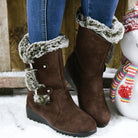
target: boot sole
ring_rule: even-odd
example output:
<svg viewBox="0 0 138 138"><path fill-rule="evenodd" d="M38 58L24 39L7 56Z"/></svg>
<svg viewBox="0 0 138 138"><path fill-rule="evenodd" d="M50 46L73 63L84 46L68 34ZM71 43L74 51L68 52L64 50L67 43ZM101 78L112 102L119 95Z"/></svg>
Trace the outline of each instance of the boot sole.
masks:
<svg viewBox="0 0 138 138"><path fill-rule="evenodd" d="M76 137L84 137L89 136L95 133L97 130L93 130L88 132L82 133L73 133L60 130L54 127L43 117L28 107L26 107L27 117L32 120L40 123L48 125L50 127L56 131L62 134L63 134Z"/></svg>

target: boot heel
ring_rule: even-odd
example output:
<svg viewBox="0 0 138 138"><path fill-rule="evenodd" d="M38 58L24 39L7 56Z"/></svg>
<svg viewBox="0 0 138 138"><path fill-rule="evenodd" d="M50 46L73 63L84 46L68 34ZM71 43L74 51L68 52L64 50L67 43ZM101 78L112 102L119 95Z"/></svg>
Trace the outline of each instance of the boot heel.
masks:
<svg viewBox="0 0 138 138"><path fill-rule="evenodd" d="M34 121L48 125L47 121L40 115L28 107L26 107L26 113L28 118Z"/></svg>

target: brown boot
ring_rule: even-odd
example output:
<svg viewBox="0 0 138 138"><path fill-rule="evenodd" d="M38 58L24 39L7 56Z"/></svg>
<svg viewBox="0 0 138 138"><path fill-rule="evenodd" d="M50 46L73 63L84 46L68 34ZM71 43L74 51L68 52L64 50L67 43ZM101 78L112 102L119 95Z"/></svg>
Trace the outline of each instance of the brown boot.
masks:
<svg viewBox="0 0 138 138"><path fill-rule="evenodd" d="M108 124L108 123L110 119L110 112L108 108L104 97L103 86L103 82L102 77L104 69L105 64L105 60L108 54L110 48L112 44L111 45L112 40L114 42L119 41L120 38L122 38L124 30L122 25L115 19L114 18L115 22L113 24L115 28L116 23L120 24L119 25L117 30L115 31L114 29L114 33L113 35L112 29L106 27L104 28L103 23L102 26L100 22L98 25L98 21L95 21L89 17L85 17L82 15L80 9L77 13L77 20L79 24L79 29L77 37L75 52L71 55L67 62L67 69L69 72L73 80L76 85L78 92L78 96L80 108L93 117L97 123L97 126L102 127ZM101 34L97 30L101 28ZM107 32L103 29L107 28ZM117 35L121 36L117 39ZM108 34L108 32L111 33L111 34ZM93 29L98 28L95 30ZM104 32L105 34L102 33ZM111 38L109 37L112 36Z"/></svg>
<svg viewBox="0 0 138 138"><path fill-rule="evenodd" d="M62 52L61 48L66 47L68 42L65 36L60 36L50 41L44 42L40 42L30 45L28 41L28 36L26 35L22 40L19 45L19 49L20 55L24 62L30 64L30 69L26 69L26 79L25 77L26 84L29 90L28 93L26 110L27 108L27 117L35 121L48 125L55 130L61 133L73 136L88 136L96 132L96 122L87 114L78 107L76 105L73 101L66 87L65 82L64 71L62 57Z"/></svg>

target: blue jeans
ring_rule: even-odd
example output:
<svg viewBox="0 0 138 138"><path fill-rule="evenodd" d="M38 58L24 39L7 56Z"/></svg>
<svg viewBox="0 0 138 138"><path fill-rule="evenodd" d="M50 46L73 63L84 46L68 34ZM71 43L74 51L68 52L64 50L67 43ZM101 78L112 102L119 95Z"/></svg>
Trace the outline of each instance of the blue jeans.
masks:
<svg viewBox="0 0 138 138"><path fill-rule="evenodd" d="M119 0L81 0L82 6L81 5L82 9L82 13L86 16L89 16L96 20L97 20L102 23L109 27L111 26L113 17L117 6Z"/></svg>
<svg viewBox="0 0 138 138"><path fill-rule="evenodd" d="M51 40L52 39L58 36L59 36L62 23L63 16L65 7L66 0L27 0L27 17L28 23L29 39L30 43L41 41ZM111 26L113 16L115 12L118 2L118 0L81 0L82 8L82 12L85 16L89 16L94 19L98 20L99 22L103 23L109 27Z"/></svg>

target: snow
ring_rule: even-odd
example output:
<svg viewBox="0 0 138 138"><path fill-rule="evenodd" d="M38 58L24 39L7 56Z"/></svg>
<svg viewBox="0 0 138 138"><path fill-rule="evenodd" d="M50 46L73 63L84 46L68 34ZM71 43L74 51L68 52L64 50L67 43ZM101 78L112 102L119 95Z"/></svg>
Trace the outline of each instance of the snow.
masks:
<svg viewBox="0 0 138 138"><path fill-rule="evenodd" d="M23 95L5 96L1 96L0 99L0 137L3 138L30 138L28 137L36 138L70 138L70 136L66 136L56 132L47 126L33 121L28 119L26 116L25 110L26 96L26 95L21 94ZM129 138L138 138L138 121L132 120L122 116L118 113L115 107L110 101L108 96L109 92L109 90L105 88L105 93L106 99L112 115L111 120L107 126L103 128L98 128L96 133L95 134L90 136L90 138L122 138L120 137ZM78 96L72 96L76 104L78 104L77 97Z"/></svg>

